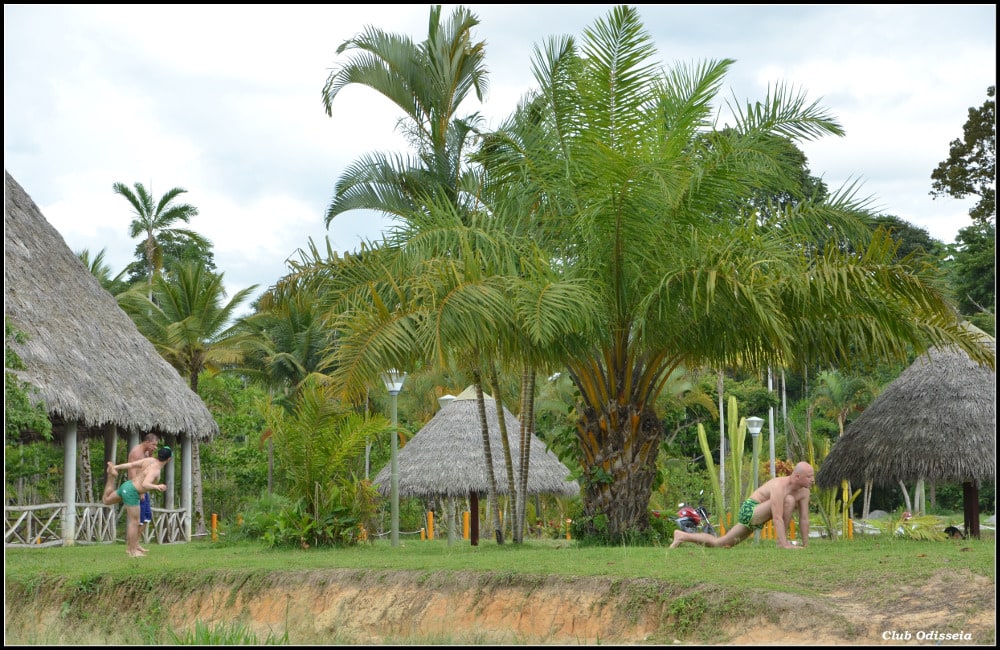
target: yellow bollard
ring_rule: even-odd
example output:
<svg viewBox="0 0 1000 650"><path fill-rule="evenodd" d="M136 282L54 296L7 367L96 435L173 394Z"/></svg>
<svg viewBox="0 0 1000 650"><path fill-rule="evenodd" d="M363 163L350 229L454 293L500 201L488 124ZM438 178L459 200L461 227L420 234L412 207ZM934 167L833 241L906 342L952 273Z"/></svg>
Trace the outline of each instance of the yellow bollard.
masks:
<svg viewBox="0 0 1000 650"><path fill-rule="evenodd" d="M848 539L853 539L854 528L853 519L848 519Z"/></svg>
<svg viewBox="0 0 1000 650"><path fill-rule="evenodd" d="M434 539L434 511L428 511L427 516L427 528L428 532L427 537L429 541Z"/></svg>
<svg viewBox="0 0 1000 650"><path fill-rule="evenodd" d="M421 541L425 541L426 539L426 529L422 527L420 530L420 537Z"/></svg>
<svg viewBox="0 0 1000 650"><path fill-rule="evenodd" d="M796 525L794 520L789 521L789 541L795 540L796 536Z"/></svg>
<svg viewBox="0 0 1000 650"><path fill-rule="evenodd" d="M470 511L464 511L462 516L463 518L463 539L467 540L470 539Z"/></svg>
<svg viewBox="0 0 1000 650"><path fill-rule="evenodd" d="M213 513L211 517L211 537L212 541L218 541L218 535L217 531L218 521L218 517L216 513Z"/></svg>
<svg viewBox="0 0 1000 650"><path fill-rule="evenodd" d="M571 519L567 518L565 521L566 529L565 537L567 541L571 539L570 530Z"/></svg>

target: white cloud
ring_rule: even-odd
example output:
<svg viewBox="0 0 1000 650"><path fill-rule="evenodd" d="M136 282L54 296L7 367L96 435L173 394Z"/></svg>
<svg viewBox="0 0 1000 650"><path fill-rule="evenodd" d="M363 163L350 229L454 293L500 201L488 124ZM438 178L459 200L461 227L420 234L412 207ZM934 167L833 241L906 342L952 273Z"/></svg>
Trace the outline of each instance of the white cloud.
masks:
<svg viewBox="0 0 1000 650"><path fill-rule="evenodd" d="M213 5L4 5L4 167L18 180L73 249L106 250L107 261L116 271L131 260L136 242L127 236L131 207L111 190L114 182L143 183L157 196L174 186L187 189L182 198L201 210L190 226L211 239L230 294L254 283L265 289L285 272L285 261L312 238L322 248L327 235L336 251L353 250L361 239L376 239L388 220L365 213L340 215L326 229L323 217L340 173L363 153L403 149L403 140L393 129L402 112L369 89L349 87L336 100L332 117L322 110L321 91L341 43L370 25L420 41L426 36L428 7L405 5L290 5ZM972 200L930 199L930 173L947 155L949 142L960 136L969 108L984 103L986 87L995 83L995 5L638 5L664 63L735 58L722 98L761 99L768 86L781 81L803 90L840 119L848 135L803 145L812 172L834 188L856 177L864 182L862 194L876 194L876 205L949 243L968 220ZM482 21L475 33L486 41L490 86L486 106L476 106L494 127L531 85L531 50L550 36L581 33L613 5L469 5Z"/></svg>

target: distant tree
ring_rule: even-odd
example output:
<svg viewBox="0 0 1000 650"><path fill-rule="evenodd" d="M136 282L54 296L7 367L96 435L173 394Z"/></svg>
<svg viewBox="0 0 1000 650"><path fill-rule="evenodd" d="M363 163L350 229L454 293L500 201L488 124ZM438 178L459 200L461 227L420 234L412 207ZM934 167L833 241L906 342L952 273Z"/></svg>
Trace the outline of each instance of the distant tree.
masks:
<svg viewBox="0 0 1000 650"><path fill-rule="evenodd" d="M996 171L995 164L996 136L995 85L987 88L988 98L980 108L969 108L969 117L964 126L964 135L962 140L951 141L948 159L941 162L931 175L933 182L931 196L936 197L946 195L961 199L969 195L979 196L980 200L970 212L970 217L979 223L995 223L995 187Z"/></svg>
<svg viewBox="0 0 1000 650"><path fill-rule="evenodd" d="M899 243L896 259L900 259L918 250L937 258L943 257L947 251L944 243L931 237L926 230L895 216L882 214L873 217L873 225L877 227L881 226L890 232L891 238Z"/></svg>
<svg viewBox="0 0 1000 650"><path fill-rule="evenodd" d="M214 254L211 249L211 242L203 238L197 241L188 239L182 235L171 232L164 233L160 240L162 271L167 274L179 264L187 262L196 263L212 273L218 272L214 259ZM145 259L145 242L141 242L135 247L134 256L134 261L127 266L124 272L128 273L127 282L129 286L139 281L146 281L147 275Z"/></svg>
<svg viewBox="0 0 1000 650"><path fill-rule="evenodd" d="M979 108L970 108L962 140L951 141L949 157L932 172L932 196L949 195L956 198L963 198L969 195L979 196L980 200L969 212L974 224L958 231L951 264L952 283L961 312L980 328L991 333L995 333L995 223L996 135L995 86L987 88L987 101Z"/></svg>
<svg viewBox="0 0 1000 650"><path fill-rule="evenodd" d="M198 208L189 204L174 204L173 200L187 191L178 187L172 188L157 201L141 183L134 183L134 190L120 182L113 185L114 192L124 197L133 207L135 217L129 225L129 236L133 238L144 237L142 243L146 274L150 297L152 293L153 278L164 266L164 243L182 240L193 243L206 251L211 245L209 241L201 235L193 231L173 226L179 221L188 223L192 217L198 215Z"/></svg>
<svg viewBox="0 0 1000 650"><path fill-rule="evenodd" d="M995 223L985 223L978 221L960 230L956 238L956 251L951 265L952 271L952 281L961 313L969 317L972 322L988 333L995 334L995 268L996 262Z"/></svg>

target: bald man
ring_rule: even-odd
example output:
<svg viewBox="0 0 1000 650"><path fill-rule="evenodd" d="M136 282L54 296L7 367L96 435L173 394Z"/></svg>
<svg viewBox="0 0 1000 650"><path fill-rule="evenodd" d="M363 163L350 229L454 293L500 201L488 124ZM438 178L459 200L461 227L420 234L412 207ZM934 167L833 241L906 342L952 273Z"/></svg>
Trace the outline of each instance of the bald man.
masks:
<svg viewBox="0 0 1000 650"><path fill-rule="evenodd" d="M675 530L670 548L676 548L686 542L704 546L730 548L749 537L754 531L762 528L767 521L773 520L779 548L801 548L806 546L809 533L809 510L810 488L814 482L814 470L808 462L799 462L789 476L773 478L759 487L742 505L737 518L738 522L722 538L704 533L691 533ZM793 513L797 508L799 515L799 527L801 534L801 545L797 546L787 540L787 529Z"/></svg>

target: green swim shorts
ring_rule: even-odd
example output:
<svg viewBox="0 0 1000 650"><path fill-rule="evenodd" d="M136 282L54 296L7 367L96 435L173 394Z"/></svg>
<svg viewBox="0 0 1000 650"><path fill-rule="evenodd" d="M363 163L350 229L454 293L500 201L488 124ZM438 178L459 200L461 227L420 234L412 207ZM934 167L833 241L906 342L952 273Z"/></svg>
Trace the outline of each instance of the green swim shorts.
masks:
<svg viewBox="0 0 1000 650"><path fill-rule="evenodd" d="M139 506L140 502L140 495L130 479L120 486L116 492L122 499L123 504L126 506Z"/></svg>
<svg viewBox="0 0 1000 650"><path fill-rule="evenodd" d="M748 499L744 501L739 510L737 522L751 529L751 531L758 529L762 529L764 525L752 525L751 523L755 508L759 503L749 497Z"/></svg>

